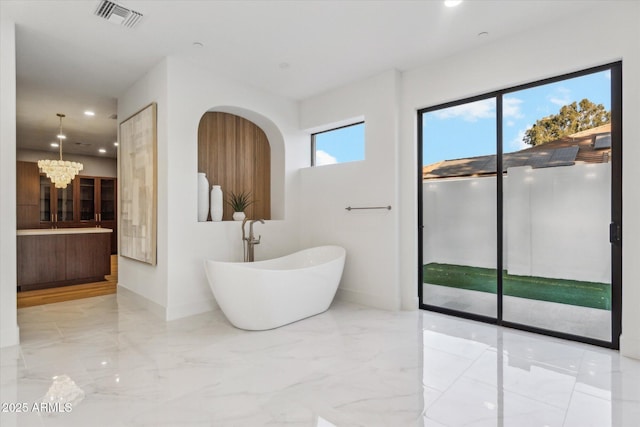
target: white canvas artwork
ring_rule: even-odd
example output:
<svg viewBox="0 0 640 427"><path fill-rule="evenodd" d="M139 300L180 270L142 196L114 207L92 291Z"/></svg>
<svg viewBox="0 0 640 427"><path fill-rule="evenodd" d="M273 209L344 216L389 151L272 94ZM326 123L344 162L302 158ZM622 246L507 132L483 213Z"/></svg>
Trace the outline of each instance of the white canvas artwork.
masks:
<svg viewBox="0 0 640 427"><path fill-rule="evenodd" d="M156 265L156 253L157 192L156 151L157 142L156 121L156 104L152 103L120 124L119 164L120 168L121 197L120 205L120 243L119 254L123 256L154 265Z"/></svg>

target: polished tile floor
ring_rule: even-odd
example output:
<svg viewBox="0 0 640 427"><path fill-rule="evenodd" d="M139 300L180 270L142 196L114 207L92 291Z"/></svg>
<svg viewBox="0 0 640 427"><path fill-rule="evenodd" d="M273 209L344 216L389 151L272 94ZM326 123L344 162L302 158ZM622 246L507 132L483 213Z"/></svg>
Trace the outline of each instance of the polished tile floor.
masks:
<svg viewBox="0 0 640 427"><path fill-rule="evenodd" d="M167 323L113 295L20 309L18 313L22 344L1 351L1 397L3 409L0 426L383 426L600 427L612 426L635 427L640 426L640 361L621 357L618 352L426 312L387 312L336 301L328 312L275 330L251 333L232 328L221 313L208 313ZM53 377L68 375L84 393L84 398L67 412L32 412L33 404L40 402L52 385ZM14 413L23 402L28 412Z"/></svg>

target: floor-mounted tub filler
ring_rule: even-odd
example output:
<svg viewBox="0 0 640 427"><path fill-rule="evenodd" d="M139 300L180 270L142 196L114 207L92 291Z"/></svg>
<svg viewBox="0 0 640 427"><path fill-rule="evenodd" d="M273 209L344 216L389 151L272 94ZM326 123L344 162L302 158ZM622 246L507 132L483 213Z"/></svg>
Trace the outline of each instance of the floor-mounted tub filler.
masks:
<svg viewBox="0 0 640 427"><path fill-rule="evenodd" d="M247 330L265 330L279 327L327 311L335 295L342 275L346 254L345 248L337 246L321 246L303 250L283 257L257 262L224 262L205 260L205 270L212 291L220 307L227 318L235 327Z"/></svg>

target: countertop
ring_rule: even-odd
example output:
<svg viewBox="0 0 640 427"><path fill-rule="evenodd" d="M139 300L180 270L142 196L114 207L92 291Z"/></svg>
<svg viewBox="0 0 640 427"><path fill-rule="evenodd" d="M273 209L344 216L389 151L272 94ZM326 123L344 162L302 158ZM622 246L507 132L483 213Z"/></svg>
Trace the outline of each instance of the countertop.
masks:
<svg viewBox="0 0 640 427"><path fill-rule="evenodd" d="M113 230L108 228L94 227L88 227L86 228L68 228L46 229L27 229L17 230L17 236L51 235L76 234L108 233L114 232Z"/></svg>

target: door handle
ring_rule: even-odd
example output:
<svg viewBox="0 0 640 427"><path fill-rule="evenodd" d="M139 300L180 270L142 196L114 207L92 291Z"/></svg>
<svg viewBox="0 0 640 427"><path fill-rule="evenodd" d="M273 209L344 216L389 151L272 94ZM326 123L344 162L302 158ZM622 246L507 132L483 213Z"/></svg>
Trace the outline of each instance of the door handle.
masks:
<svg viewBox="0 0 640 427"><path fill-rule="evenodd" d="M615 222L612 222L609 227L609 233L610 243L616 245L621 245L622 241L622 236L621 225Z"/></svg>

